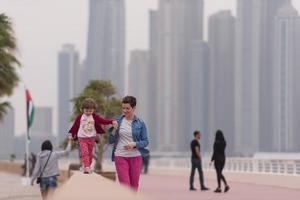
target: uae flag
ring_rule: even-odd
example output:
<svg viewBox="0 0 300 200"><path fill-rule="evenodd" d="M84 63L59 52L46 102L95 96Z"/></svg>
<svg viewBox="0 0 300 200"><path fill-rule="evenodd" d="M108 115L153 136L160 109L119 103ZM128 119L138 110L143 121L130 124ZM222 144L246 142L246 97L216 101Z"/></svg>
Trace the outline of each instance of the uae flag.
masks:
<svg viewBox="0 0 300 200"><path fill-rule="evenodd" d="M30 137L29 134L29 129L30 129L33 123L34 117L34 107L33 103L32 98L28 89L25 90L26 96L26 109L27 125L27 137L29 141Z"/></svg>

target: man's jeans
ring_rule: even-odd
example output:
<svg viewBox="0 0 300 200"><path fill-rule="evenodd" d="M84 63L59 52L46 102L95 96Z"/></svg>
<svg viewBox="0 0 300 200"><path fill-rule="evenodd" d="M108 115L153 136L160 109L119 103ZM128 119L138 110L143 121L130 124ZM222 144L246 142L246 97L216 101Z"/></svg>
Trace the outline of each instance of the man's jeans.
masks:
<svg viewBox="0 0 300 200"><path fill-rule="evenodd" d="M200 184L201 188L202 188L206 187L204 185L204 181L202 168L202 164L201 159L196 159L192 158L191 161L192 165L190 177L190 188L194 188L194 183L193 185L194 181L195 169L197 168L199 174Z"/></svg>

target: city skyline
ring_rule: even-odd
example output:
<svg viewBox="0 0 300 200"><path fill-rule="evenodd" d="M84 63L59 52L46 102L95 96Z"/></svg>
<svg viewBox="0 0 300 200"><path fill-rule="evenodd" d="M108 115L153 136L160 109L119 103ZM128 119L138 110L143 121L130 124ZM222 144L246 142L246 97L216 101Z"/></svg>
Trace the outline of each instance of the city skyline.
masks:
<svg viewBox="0 0 300 200"><path fill-rule="evenodd" d="M50 43L42 42L38 46L34 46L32 53L27 49L31 49L27 45L33 40L34 36L30 30L36 30L36 27L30 26L26 28L22 27L23 25L18 20L23 21L19 19L24 16L22 11L21 13L22 6L27 3L31 6L36 2L32 0L20 2L18 1L10 1L10 4L8 1L0 2L0 6L3 2L4 6L5 7L1 6L1 11L5 12L6 6L8 6L7 13L12 13L13 20L15 20L15 25L18 40L21 43L19 51L23 54L21 59L25 66L20 71L22 78L26 83L26 85L31 91L33 95L33 99L36 105L41 106L50 106L57 108L56 97L52 97L57 93L55 88L56 83L46 82L45 87L46 87L42 92L38 86L40 79L38 74L48 74L47 65L51 68L49 75L53 78L53 68L57 68L57 65L52 63L56 63L56 59L51 61L52 64L49 65L46 58L42 56L40 57L35 55L36 47L40 47L37 49L42 49ZM82 37L80 43L76 42L79 36L75 37L69 34L68 37L62 35L62 37L58 37L59 44L59 48L51 48L55 50L55 54L49 57L55 56L63 43L69 42L69 36L74 37L73 40L76 47L79 51L83 58L86 50L86 42L81 42L86 40L86 37ZM13 100L13 104L18 112L21 113L25 110L20 102L24 95L22 90L24 85L21 83L19 88L16 93L11 99ZM127 54L130 50L139 48L143 49L147 47L147 31L144 30L144 36L137 37L138 45L135 46L128 42ZM21 119L16 128L17 135L24 131L25 133L25 120L23 126ZM148 9L151 9L156 6L152 1L150 4L148 0L148 7L144 7L144 11L148 11ZM135 30L134 26L127 27L126 36L129 32L129 34ZM38 97L50 93L48 101ZM37 58L39 64L34 64L30 61L33 57ZM84 24L87 28L87 21L81 18L78 23ZM47 36L47 29L43 31L39 30L37 32L43 35ZM78 32L81 26L74 28L74 26L69 26L73 28L73 32ZM35 9L39 8L38 6L44 7L48 6L46 1L46 5L42 6L42 2L39 2ZM34 15L39 13L34 12L26 19L33 19ZM299 11L300 3L294 1L294 3ZM58 7L58 2L53 0L54 8ZM224 7L219 7L214 9L216 11L222 9L227 9ZM143 17L148 21L148 12L143 13L147 17ZM23 37L18 37L18 33L24 32L24 35L20 34ZM207 29L204 28L204 35L207 35ZM66 17L69 20L73 17L70 15ZM86 30L80 35L87 35ZM228 6L232 6L225 3L219 3ZM204 22L205 26L203 27L207 27L207 21ZM26 43L22 38L28 39ZM207 18L209 14L205 14L205 18ZM42 70L40 66L46 66ZM48 21L50 25L54 22ZM209 12L205 8L205 13ZM235 9L231 11L235 14ZM127 24L130 19L126 19ZM79 2L77 1L77 6L79 5ZM80 3L81 8L83 4ZM139 10L136 14L141 12ZM136 32L132 35L138 34ZM73 6L76 5L75 1ZM28 54L33 54L29 56ZM52 130L56 130L55 128ZM87 4L86 9L87 11ZM129 18L128 16L125 17ZM45 63L47 64L40 64ZM128 64L128 58L127 61Z"/></svg>
<svg viewBox="0 0 300 200"><path fill-rule="evenodd" d="M155 144L158 151L188 151L188 142L192 137L190 133L199 128L203 134L203 140L204 152L213 143L214 133L217 129L224 130L229 146L228 155L250 156L257 152L288 151L299 151L295 141L298 137L297 127L299 94L298 84L299 75L297 67L299 62L300 34L298 13L292 5L290 0L238 0L237 16L233 17L230 11L224 10L210 16L208 42L202 41L203 0L188 1L172 0L159 0L159 9L150 11L150 61L140 59L140 64L135 64L136 69L150 63L148 68L155 71L155 78L158 84L152 98L155 102L145 106L144 117L155 110L156 121L153 133L160 133ZM139 81L130 84L130 88L134 89L138 83L140 88L150 83L146 78L140 86ZM146 70L136 71L130 81L139 79ZM137 97L145 97L144 91L137 92ZM132 51L131 59L136 60L135 51ZM210 58L208 63L206 58Z"/></svg>

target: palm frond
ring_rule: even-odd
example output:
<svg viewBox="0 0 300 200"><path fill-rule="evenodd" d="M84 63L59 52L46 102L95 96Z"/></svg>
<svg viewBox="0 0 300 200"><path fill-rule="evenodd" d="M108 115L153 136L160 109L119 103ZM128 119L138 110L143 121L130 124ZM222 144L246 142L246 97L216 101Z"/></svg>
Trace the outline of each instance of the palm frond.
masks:
<svg viewBox="0 0 300 200"><path fill-rule="evenodd" d="M13 93L13 89L18 85L19 79L16 69L17 66L20 66L20 62L17 59L15 55L16 47L16 39L15 39L11 21L5 14L0 14L0 96L10 95Z"/></svg>
<svg viewBox="0 0 300 200"><path fill-rule="evenodd" d="M0 121L2 121L9 108L11 108L11 106L9 102L4 102L0 103Z"/></svg>

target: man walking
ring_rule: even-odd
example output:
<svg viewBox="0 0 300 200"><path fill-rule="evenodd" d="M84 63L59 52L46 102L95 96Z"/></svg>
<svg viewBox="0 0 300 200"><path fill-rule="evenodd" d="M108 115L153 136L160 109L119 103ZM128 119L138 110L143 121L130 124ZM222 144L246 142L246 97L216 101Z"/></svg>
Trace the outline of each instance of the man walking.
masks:
<svg viewBox="0 0 300 200"><path fill-rule="evenodd" d="M196 131L198 130L194 131L194 138L191 142L191 154L192 152L191 159L191 163L192 165L190 177L190 189L191 191L195 191L196 190L194 187L194 181L195 169L197 168L199 175L200 182L200 186L202 191L209 190L209 188L205 187L204 182L202 167L200 149L200 145L199 140L201 139L201 135L200 131Z"/></svg>

